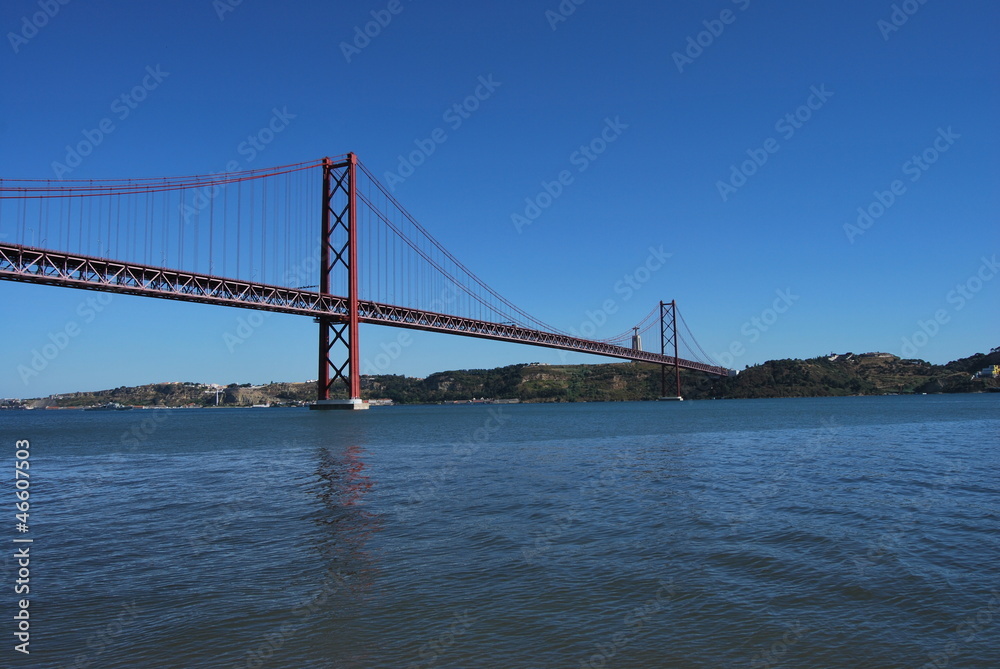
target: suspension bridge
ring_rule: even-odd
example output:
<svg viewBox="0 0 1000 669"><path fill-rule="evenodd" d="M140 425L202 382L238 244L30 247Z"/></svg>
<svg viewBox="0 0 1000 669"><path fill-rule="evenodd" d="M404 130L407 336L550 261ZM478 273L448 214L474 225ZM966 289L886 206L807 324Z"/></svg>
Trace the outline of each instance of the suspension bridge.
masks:
<svg viewBox="0 0 1000 669"><path fill-rule="evenodd" d="M639 324L618 335L600 340L583 338L544 323L499 294L446 250L391 194L354 155L262 169L182 177L105 180L58 180L0 179L0 229L20 243L0 242L0 280L15 281L311 316L319 324L317 401L312 408L368 408L361 396L358 325L373 324L547 347L662 365L663 396L667 398L666 368L673 366L678 400L681 368L724 377L730 370L711 364L672 302L661 302ZM641 336L658 328L660 353L641 350ZM331 399L331 390L343 383L347 400ZM691 359L679 357L682 346Z"/></svg>

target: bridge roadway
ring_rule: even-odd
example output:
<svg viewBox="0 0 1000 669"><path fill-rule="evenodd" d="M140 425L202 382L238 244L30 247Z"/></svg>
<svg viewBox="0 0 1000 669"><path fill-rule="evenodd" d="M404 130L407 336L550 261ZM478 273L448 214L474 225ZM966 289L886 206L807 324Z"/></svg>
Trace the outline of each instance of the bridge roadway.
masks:
<svg viewBox="0 0 1000 669"><path fill-rule="evenodd" d="M0 242L0 280L6 280L253 309L346 321L348 312L348 298L289 288L72 254ZM358 300L359 322L518 343L652 363L674 365L674 357L561 334L536 330L515 325L483 321L364 300ZM721 376L728 374L727 369L678 358L678 367Z"/></svg>

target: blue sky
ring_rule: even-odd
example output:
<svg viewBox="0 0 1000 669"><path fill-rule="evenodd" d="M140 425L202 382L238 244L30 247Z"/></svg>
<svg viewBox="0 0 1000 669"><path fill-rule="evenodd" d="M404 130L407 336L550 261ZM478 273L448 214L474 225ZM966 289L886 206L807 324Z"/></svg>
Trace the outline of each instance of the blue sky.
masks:
<svg viewBox="0 0 1000 669"><path fill-rule="evenodd" d="M8 1L0 12L2 85L0 175L6 178L49 178L69 145L110 115L116 127L71 174L76 179L208 173L235 159L244 167L266 167L355 151L378 176L398 169L399 157L441 127L448 136L413 174L395 186L395 195L449 250L513 303L559 328L581 328L611 298L616 307L596 336L614 336L642 318L661 299L676 299L702 346L731 367L839 351L887 351L941 363L998 345L1000 286L992 260L999 253L997 140L1000 7L990 1L810 3L751 0L677 3L566 1L503 2L304 2L182 0L166 3ZM0 282L5 327L0 352L0 396L24 397L169 380L252 383L316 378L315 325L306 318L270 315L238 346L225 341L252 312L123 296L95 304L98 293ZM600 362L596 357L440 335L411 334L397 355L374 358L398 340L401 331L363 326L361 356L382 372L422 376L434 371L528 362ZM512 221L564 169L573 181L529 226ZM240 144L268 123L276 107L295 117L251 160ZM18 370L72 322L80 329L63 350L27 379ZM627 298L614 287L661 247L671 257ZM149 75L160 72L146 98L121 119L113 102ZM494 89L458 127L445 114L481 86L481 77ZM610 122L616 130L603 153L583 161L574 153L600 136ZM366 42L354 39L374 13L387 24ZM875 215L858 225L859 207Z"/></svg>

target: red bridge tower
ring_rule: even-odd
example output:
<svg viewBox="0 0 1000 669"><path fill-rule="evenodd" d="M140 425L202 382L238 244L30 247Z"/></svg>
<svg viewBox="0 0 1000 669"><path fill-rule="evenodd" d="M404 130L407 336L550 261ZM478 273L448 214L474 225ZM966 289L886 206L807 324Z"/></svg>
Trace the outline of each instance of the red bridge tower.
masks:
<svg viewBox="0 0 1000 669"><path fill-rule="evenodd" d="M346 317L320 317L317 321L319 325L319 369L317 402L311 405L310 409L369 409L369 404L360 398L357 239L357 160L355 153L348 153L345 161L334 163L328 157L323 161L321 270L319 290L322 295L330 295L331 275L336 269L347 273L348 312ZM330 389L338 380L346 384L348 400L330 400ZM338 365L330 355L335 348L343 352L347 358Z"/></svg>

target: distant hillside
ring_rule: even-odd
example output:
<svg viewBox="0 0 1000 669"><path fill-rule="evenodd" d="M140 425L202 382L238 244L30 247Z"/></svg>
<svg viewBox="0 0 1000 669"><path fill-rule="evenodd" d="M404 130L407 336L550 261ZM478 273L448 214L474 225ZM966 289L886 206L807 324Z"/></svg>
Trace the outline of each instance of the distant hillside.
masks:
<svg viewBox="0 0 1000 669"><path fill-rule="evenodd" d="M972 379L973 374L990 365L1000 365L1000 348L937 366L921 360L904 360L889 354L844 355L770 361L747 368L737 376L719 379L696 372L682 371L682 395L688 399L720 399L862 395L901 393L936 393L981 392L990 387L1000 387L1000 379ZM659 365L632 363L587 365L557 365L521 364L486 370L457 370L436 373L422 379L394 375L362 376L362 395L369 399L388 399L398 404L466 401L474 398L515 399L526 402L563 402L653 400L660 396L661 369ZM25 402L34 407L86 407L115 403L131 406L187 407L299 406L315 399L315 383L272 383L258 386L230 384L224 388L186 381L59 395ZM668 368L668 393L673 394L673 372Z"/></svg>
<svg viewBox="0 0 1000 669"><path fill-rule="evenodd" d="M951 370L966 372L971 374L979 371L987 366L1000 365L1000 346L991 350L989 354L976 353L972 356L947 363L944 367Z"/></svg>
<svg viewBox="0 0 1000 669"><path fill-rule="evenodd" d="M988 365L1000 364L1000 348L992 350L990 354L980 354L954 361L942 366L915 359L907 360L888 354L873 354L828 356L804 360L795 359L771 361L745 369L738 377L721 380L716 388L718 396L728 398L862 395L900 393L932 393L981 392L991 386L1000 385L999 379L971 379L972 375Z"/></svg>
<svg viewBox="0 0 1000 669"><path fill-rule="evenodd" d="M291 405L315 398L315 383L274 383L258 386L232 384L227 387L217 389L207 384L185 382L181 383L162 383L131 387L124 386L107 390L63 394L28 401L32 406L87 407L115 403L131 406L166 407L201 407L216 406L217 400L219 406L251 406L259 404Z"/></svg>

